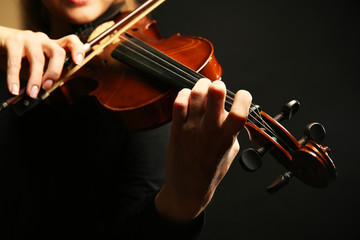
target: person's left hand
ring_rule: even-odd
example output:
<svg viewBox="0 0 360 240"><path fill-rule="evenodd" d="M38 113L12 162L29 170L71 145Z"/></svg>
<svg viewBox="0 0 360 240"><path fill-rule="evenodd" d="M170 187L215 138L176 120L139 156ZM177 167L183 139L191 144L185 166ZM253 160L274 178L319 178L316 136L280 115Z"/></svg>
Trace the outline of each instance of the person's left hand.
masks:
<svg viewBox="0 0 360 240"><path fill-rule="evenodd" d="M194 219L209 203L218 185L225 175L240 148L237 138L238 133L245 125L252 99L251 95L247 91L241 90L237 92L230 112L225 111L224 107L226 92L225 84L221 81L212 82L207 79L200 79L192 90L184 89L179 92L174 104L173 119L167 156L166 181L155 201L155 205L159 213L168 218L179 221L188 221Z"/></svg>

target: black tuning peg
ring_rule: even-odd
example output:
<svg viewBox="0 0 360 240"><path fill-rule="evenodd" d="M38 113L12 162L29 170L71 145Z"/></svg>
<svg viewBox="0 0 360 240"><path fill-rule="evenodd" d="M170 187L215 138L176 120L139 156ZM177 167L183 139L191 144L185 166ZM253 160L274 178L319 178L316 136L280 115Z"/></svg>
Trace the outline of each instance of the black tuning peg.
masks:
<svg viewBox="0 0 360 240"><path fill-rule="evenodd" d="M300 107L300 103L296 100L292 100L286 104L281 108L281 113L275 116L274 119L278 122L280 122L285 119L288 120L290 120L294 114L298 111Z"/></svg>
<svg viewBox="0 0 360 240"><path fill-rule="evenodd" d="M317 143L321 143L324 139L326 134L326 131L322 124L315 122L316 123L311 123L307 125L304 129L304 134L308 139L313 141Z"/></svg>
<svg viewBox="0 0 360 240"><path fill-rule="evenodd" d="M276 192L285 186L289 183L293 175L294 174L290 171L289 171L285 173L281 175L280 175L274 179L274 180L267 188L268 193L272 194Z"/></svg>
<svg viewBox="0 0 360 240"><path fill-rule="evenodd" d="M252 172L258 170L262 165L262 160L261 158L267 150L267 148L268 147L264 146L257 149L250 148L243 150L240 156L239 161L241 166L247 171Z"/></svg>

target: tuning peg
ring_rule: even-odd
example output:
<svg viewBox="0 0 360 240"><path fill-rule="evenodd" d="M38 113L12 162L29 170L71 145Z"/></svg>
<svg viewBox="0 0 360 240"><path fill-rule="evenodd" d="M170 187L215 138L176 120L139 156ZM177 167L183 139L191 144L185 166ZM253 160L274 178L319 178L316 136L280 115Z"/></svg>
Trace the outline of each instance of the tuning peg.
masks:
<svg viewBox="0 0 360 240"><path fill-rule="evenodd" d="M304 134L308 139L313 141L317 143L321 143L324 139L326 134L326 131L322 124L315 122L316 123L311 123L307 125L304 129Z"/></svg>
<svg viewBox="0 0 360 240"><path fill-rule="evenodd" d="M262 160L261 158L267 150L267 148L268 147L264 146L257 149L250 148L246 149L243 151L242 152L239 159L240 165L247 171L252 172L258 170L262 165Z"/></svg>
<svg viewBox="0 0 360 240"><path fill-rule="evenodd" d="M281 175L280 175L274 179L274 180L267 188L268 193L272 194L276 192L285 186L289 183L293 175L293 172L291 171L289 171L285 173Z"/></svg>
<svg viewBox="0 0 360 240"><path fill-rule="evenodd" d="M300 107L300 103L296 100L292 100L286 104L281 108L281 113L275 116L274 119L278 122L280 122L285 119L288 120L290 120L294 114L298 111Z"/></svg>

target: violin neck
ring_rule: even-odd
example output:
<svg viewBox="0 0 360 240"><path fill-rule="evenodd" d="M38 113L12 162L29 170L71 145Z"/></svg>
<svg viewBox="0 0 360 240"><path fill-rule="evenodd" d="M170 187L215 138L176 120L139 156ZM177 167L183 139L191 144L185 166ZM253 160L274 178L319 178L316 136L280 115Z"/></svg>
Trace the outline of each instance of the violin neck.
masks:
<svg viewBox="0 0 360 240"><path fill-rule="evenodd" d="M122 43L123 44L118 45L112 53L112 57L133 67L143 72L156 77L173 87L180 89L185 87L192 88L199 79L203 78L205 77L166 55L149 45L134 37L131 37Z"/></svg>
<svg viewBox="0 0 360 240"><path fill-rule="evenodd" d="M183 88L193 88L197 81L206 77L201 74L186 66L161 52L151 46L136 38L137 37L128 36L129 38L117 46L112 53L112 57L137 69L151 76L172 88L179 90ZM225 108L226 110L230 110L233 100L235 94L228 90L227 93Z"/></svg>

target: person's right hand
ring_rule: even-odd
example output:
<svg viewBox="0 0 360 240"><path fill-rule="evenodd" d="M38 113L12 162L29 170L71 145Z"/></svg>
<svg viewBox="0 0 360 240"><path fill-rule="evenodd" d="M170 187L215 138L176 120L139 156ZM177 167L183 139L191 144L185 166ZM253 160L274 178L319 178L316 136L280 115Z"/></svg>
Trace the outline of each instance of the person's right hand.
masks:
<svg viewBox="0 0 360 240"><path fill-rule="evenodd" d="M41 32L23 31L16 30L8 34L0 35L0 46L1 50L5 51L7 55L7 83L9 91L15 95L19 95L20 77L20 70L22 66L22 61L24 58L28 60L29 64L29 78L27 83L26 92L31 98L36 98L41 87L46 90L50 88L56 80L60 78L66 56L66 52L70 51L73 62L77 64L81 64L85 55L83 44L77 36L73 35L66 36L57 40L50 39L47 35Z"/></svg>

